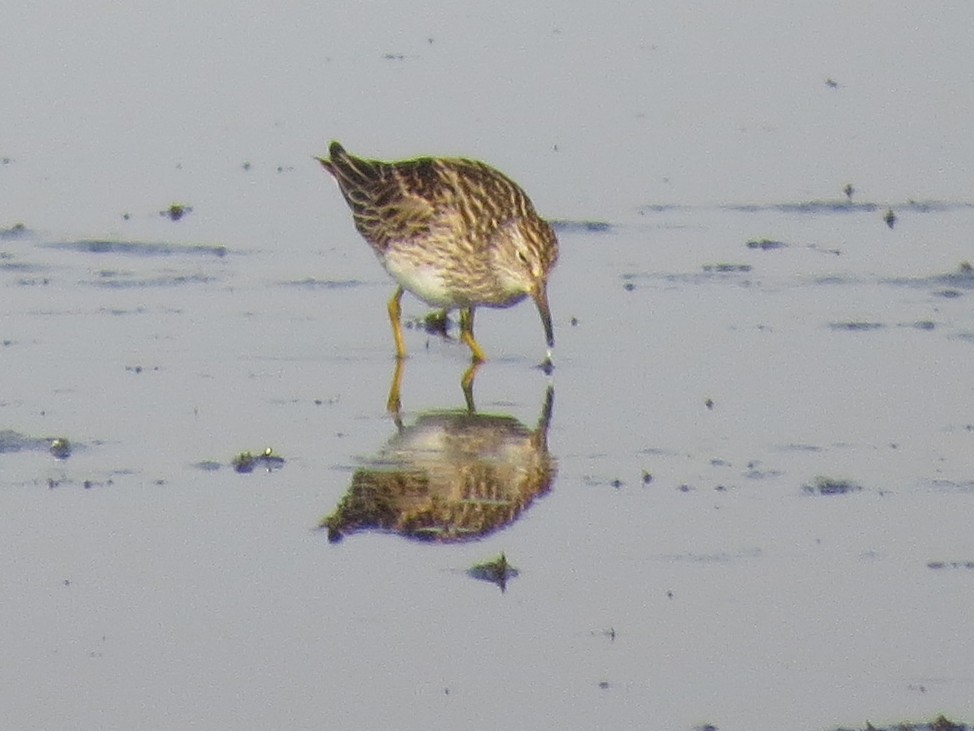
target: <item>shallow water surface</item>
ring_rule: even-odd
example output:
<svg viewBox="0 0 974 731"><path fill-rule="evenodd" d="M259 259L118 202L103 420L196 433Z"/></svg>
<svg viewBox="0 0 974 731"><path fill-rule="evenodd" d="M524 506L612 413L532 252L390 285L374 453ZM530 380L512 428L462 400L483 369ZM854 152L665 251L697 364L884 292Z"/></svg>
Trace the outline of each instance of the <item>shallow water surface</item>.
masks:
<svg viewBox="0 0 974 731"><path fill-rule="evenodd" d="M974 720L974 643L965 629L974 594L974 397L968 365L974 353L971 163L968 7L935 22L902 3L877 14L837 4L800 19L774 4L739 17L668 3L620 8L618 18L583 4L573 14L498 5L500 16L442 8L405 15L380 4L357 19L280 9L257 25L178 5L163 17L94 10L92 36L76 34L70 6L51 18L19 10L14 21L59 40L42 59L14 32L5 47L7 98L35 100L0 119L0 264L0 548L3 717L14 728L497 728L824 729L937 718ZM556 343L553 372L545 373L543 328L532 306L477 311L477 338L491 359L475 372L470 413L461 384L470 362L466 346L421 327L427 308L404 297L408 359L397 369L385 305L394 288L355 231L339 193L313 160L332 136L363 154L397 158L431 151L482 157L512 175L556 222L562 254L550 288ZM475 569L504 555L505 581ZM385 410L394 383L401 382L401 414ZM247 474L231 463L246 451L259 459ZM936 123L921 110L943 107Z"/></svg>

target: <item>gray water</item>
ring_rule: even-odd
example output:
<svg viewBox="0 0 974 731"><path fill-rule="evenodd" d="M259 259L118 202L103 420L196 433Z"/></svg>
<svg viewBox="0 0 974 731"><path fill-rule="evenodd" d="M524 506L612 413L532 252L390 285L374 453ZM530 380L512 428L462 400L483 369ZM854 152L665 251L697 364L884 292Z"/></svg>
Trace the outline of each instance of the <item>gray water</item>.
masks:
<svg viewBox="0 0 974 731"><path fill-rule="evenodd" d="M969 365L974 350L972 141L973 83L969 4L654 5L368 4L349 9L173 5L150 10L64 4L4 9L0 124L0 644L0 713L11 728L488 728L821 729L934 718L974 719L974 644L965 628L974 593L974 398ZM396 363L384 304L394 288L357 234L335 185L312 159L334 137L362 156L462 155L487 160L518 180L557 225L563 253L550 288L557 346L550 376L536 367L546 352L534 307L478 311L477 338L491 358L475 375L476 419L465 412L460 384L470 353L455 340L407 328L400 425L384 408ZM320 526L360 489L419 472L435 474L437 505L492 518L460 535L363 526L334 543ZM502 591L467 570L502 553L518 571ZM492 491L450 503L452 477L473 470ZM270 449L285 460L241 475L230 464L236 455ZM407 295L406 319L423 318L427 308ZM53 438L69 440L67 459L51 454ZM192 209L173 221L170 205Z"/></svg>

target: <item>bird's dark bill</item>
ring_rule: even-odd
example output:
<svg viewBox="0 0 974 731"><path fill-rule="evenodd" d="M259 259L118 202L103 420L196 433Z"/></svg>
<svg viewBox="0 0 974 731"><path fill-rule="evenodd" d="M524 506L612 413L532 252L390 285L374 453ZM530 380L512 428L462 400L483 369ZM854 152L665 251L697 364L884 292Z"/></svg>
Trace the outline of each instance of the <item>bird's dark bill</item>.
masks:
<svg viewBox="0 0 974 731"><path fill-rule="evenodd" d="M549 348L554 347L553 329L551 319L550 310L545 289L541 289L534 297L537 307L541 317L545 333L546 341Z"/></svg>

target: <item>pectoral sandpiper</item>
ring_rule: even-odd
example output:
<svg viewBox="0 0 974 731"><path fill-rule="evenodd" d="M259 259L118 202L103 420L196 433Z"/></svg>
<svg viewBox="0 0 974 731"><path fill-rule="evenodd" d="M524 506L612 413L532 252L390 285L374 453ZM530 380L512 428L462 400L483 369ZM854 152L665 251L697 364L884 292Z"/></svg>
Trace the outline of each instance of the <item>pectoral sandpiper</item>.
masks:
<svg viewBox="0 0 974 731"><path fill-rule="evenodd" d="M353 214L355 226L399 285L387 304L398 358L406 357L401 322L401 296L408 290L426 303L445 310L460 309L460 339L470 348L474 363L487 359L473 335L474 308L478 307L505 308L531 296L539 311L549 349L554 343L546 283L558 256L558 242L550 225L538 215L524 191L508 177L480 161L448 158L422 158L393 162L363 159L348 154L338 142L331 142L328 159L316 158L334 177Z"/></svg>

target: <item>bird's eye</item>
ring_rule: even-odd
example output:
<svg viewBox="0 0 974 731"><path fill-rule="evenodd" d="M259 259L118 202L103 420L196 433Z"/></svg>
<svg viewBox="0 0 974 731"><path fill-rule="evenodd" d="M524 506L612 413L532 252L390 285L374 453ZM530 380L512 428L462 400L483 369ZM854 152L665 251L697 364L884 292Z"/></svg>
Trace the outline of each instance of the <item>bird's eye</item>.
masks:
<svg viewBox="0 0 974 731"><path fill-rule="evenodd" d="M528 258L524 251L518 249L517 254L518 259L521 263L527 266L529 262Z"/></svg>

